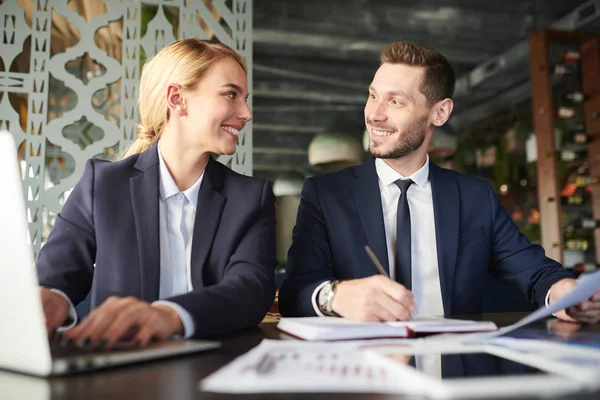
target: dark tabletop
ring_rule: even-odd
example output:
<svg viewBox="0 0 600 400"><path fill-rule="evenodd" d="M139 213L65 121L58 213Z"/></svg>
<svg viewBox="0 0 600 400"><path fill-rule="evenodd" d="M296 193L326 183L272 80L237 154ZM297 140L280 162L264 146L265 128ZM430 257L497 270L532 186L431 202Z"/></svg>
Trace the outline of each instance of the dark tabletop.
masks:
<svg viewBox="0 0 600 400"><path fill-rule="evenodd" d="M5 399L8 393L9 399L35 398L56 399L152 399L169 400L202 399L221 399L227 397L250 399L300 398L381 399L394 397L371 394L342 395L290 394L228 395L202 392L198 389L199 381L257 345L265 338L276 339L281 338L274 323L268 323L251 330L221 338L223 345L220 349L198 354L160 360L139 364L68 376L45 379L32 377L6 372L0 372L0 398ZM492 320L502 327L521 319L526 314L489 314L481 316L463 316L469 319ZM567 324L558 329L565 335L573 334L576 326L576 333L595 332L600 333L600 325L584 326L573 324ZM526 327L530 329L548 331L550 321L541 321ZM600 393L570 397L574 399L600 399Z"/></svg>

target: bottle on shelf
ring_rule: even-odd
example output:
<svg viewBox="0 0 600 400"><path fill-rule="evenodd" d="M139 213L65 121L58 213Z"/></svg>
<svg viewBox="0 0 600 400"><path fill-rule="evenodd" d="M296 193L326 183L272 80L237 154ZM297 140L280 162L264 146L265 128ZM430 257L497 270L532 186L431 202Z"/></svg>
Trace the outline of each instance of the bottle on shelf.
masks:
<svg viewBox="0 0 600 400"><path fill-rule="evenodd" d="M572 161L580 159L584 157L584 153L568 149L562 149L560 153L560 159L563 161Z"/></svg>
<svg viewBox="0 0 600 400"><path fill-rule="evenodd" d="M588 241L585 239L567 239L564 244L564 248L567 250L583 251L587 250L588 246Z"/></svg>
<svg viewBox="0 0 600 400"><path fill-rule="evenodd" d="M580 59L580 54L578 51L574 50L569 50L558 53L558 59L561 61L569 63L575 63L579 61Z"/></svg>
<svg viewBox="0 0 600 400"><path fill-rule="evenodd" d="M563 63L558 63L554 65L553 71L553 75L556 76L570 76L574 75L577 71L576 67L572 65Z"/></svg>
<svg viewBox="0 0 600 400"><path fill-rule="evenodd" d="M561 197L561 201L562 205L566 205L579 206L583 204L584 202L584 197L577 193L574 194L570 196Z"/></svg>
<svg viewBox="0 0 600 400"><path fill-rule="evenodd" d="M563 106L561 106L557 108L556 113L557 117L560 118L566 119L575 118L577 114L577 110L575 108L571 107Z"/></svg>
<svg viewBox="0 0 600 400"><path fill-rule="evenodd" d="M585 99L583 92L579 91L572 91L564 94L562 97L563 100L574 103L579 104L583 103Z"/></svg>
<svg viewBox="0 0 600 400"><path fill-rule="evenodd" d="M579 175L575 178L575 182L578 187L581 187L589 185L593 185L598 184L599 179L595 176L583 175Z"/></svg>
<svg viewBox="0 0 600 400"><path fill-rule="evenodd" d="M565 143L568 144L587 144L589 140L589 138L586 132L582 131L574 131L576 132L567 133L565 137Z"/></svg>
<svg viewBox="0 0 600 400"><path fill-rule="evenodd" d="M599 227L600 225L600 220L598 220L591 218L579 218L570 222L567 228L568 230L581 229L595 229Z"/></svg>

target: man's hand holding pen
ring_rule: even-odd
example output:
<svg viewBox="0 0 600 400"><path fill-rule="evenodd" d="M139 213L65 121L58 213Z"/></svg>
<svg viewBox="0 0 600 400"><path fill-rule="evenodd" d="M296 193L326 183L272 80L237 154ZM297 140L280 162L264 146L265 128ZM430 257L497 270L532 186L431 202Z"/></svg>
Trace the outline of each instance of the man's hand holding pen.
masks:
<svg viewBox="0 0 600 400"><path fill-rule="evenodd" d="M332 303L332 310L344 318L361 321L389 321L408 320L416 310L413 300L413 293L400 284L382 275L376 275L370 277L339 282L336 288L336 293Z"/></svg>
<svg viewBox="0 0 600 400"><path fill-rule="evenodd" d="M416 311L412 292L398 282L391 280L389 276L369 246L365 246L365 250L379 271L379 275L358 279L336 282L335 287L335 293L330 303L331 311L342 317L354 320L375 322L386 321L400 321L409 320Z"/></svg>

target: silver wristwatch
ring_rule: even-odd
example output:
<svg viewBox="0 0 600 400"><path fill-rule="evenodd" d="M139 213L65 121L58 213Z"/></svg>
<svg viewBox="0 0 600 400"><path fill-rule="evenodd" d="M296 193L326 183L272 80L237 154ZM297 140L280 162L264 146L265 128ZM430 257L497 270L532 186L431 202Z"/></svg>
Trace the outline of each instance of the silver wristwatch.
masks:
<svg viewBox="0 0 600 400"><path fill-rule="evenodd" d="M325 284L320 290L318 294L318 299L317 303L319 308L322 313L328 316L339 316L332 310L331 306L335 295L335 291L336 287L339 282L338 280L334 280Z"/></svg>

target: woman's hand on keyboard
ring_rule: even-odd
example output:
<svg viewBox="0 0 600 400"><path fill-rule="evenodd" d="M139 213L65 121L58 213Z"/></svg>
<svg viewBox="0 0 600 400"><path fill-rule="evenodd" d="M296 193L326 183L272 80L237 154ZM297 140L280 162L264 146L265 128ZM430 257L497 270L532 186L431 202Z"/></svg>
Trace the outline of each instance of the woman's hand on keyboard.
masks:
<svg viewBox="0 0 600 400"><path fill-rule="evenodd" d="M120 341L130 341L137 346L145 346L152 340L166 340L177 334L183 335L184 331L183 325L176 311L167 306L158 305L154 306L148 303L132 297L111 297L91 312L81 324L63 333L63 339L75 344L80 348L103 349L109 349L116 343Z"/></svg>

